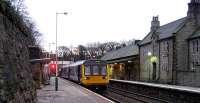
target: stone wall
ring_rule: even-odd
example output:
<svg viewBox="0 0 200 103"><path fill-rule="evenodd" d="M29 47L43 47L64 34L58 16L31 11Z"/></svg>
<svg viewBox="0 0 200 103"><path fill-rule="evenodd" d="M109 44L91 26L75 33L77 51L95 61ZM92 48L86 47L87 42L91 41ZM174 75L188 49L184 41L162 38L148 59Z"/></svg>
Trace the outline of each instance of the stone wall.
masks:
<svg viewBox="0 0 200 103"><path fill-rule="evenodd" d="M148 56L148 52L151 52L151 54L153 50L152 49L153 45L152 47L152 44L145 44L147 45L142 45L140 48L140 54L139 52L140 56L140 80L143 81L149 81L151 79L150 66L150 59L149 61L150 58Z"/></svg>
<svg viewBox="0 0 200 103"><path fill-rule="evenodd" d="M173 39L171 38L172 39L167 39L160 41L160 55L159 59L160 65L159 82L162 83L172 83L173 79L172 77L173 59Z"/></svg>
<svg viewBox="0 0 200 103"><path fill-rule="evenodd" d="M196 45L196 44L198 40L200 44L200 39L193 39L189 41L188 40L189 46L189 63L188 61L189 65L188 63L189 67L188 66L187 70L183 71L185 70L179 71L178 75L179 77L178 81L179 79L178 83L181 83L181 85L186 85L200 87L200 81L199 83L200 77L200 54L199 56L200 52L199 47L200 49L199 43L198 45ZM198 49L199 50L197 50L196 46L199 46Z"/></svg>
<svg viewBox="0 0 200 103"><path fill-rule="evenodd" d="M172 79L173 54L173 39L171 38L163 40L158 41L155 39L157 38L153 39L151 43L144 45L143 44L140 48L140 67L141 71L140 76L141 81L155 82L162 83L172 83L173 77ZM156 63L156 69L154 68L153 70L153 63ZM151 56L148 56L148 52L150 52L152 53ZM153 80L153 76L154 74L155 78Z"/></svg>
<svg viewBox="0 0 200 103"><path fill-rule="evenodd" d="M191 61L189 57L189 46L188 37L189 37L197 30L197 26L195 24L193 20L189 19L188 18L185 24L181 30L176 34L176 47L175 49L177 54L176 57L177 58L176 62L176 84L179 85L195 86L199 86L196 84L199 84L198 81L194 81L197 80L198 80L199 76L197 74L194 70L190 69L190 65L189 62Z"/></svg>
<svg viewBox="0 0 200 103"><path fill-rule="evenodd" d="M30 44L31 38L20 31L18 27L11 22L4 14L0 13L0 103L31 103L35 102L36 93L35 84L32 79L31 70L29 66L29 58L28 45Z"/></svg>

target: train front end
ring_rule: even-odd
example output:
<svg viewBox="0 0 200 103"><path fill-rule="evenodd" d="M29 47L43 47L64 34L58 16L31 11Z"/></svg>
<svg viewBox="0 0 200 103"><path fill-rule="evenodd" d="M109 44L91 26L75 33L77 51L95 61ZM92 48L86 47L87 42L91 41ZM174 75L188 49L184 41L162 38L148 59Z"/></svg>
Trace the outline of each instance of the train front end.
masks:
<svg viewBox="0 0 200 103"><path fill-rule="evenodd" d="M82 74L81 83L86 86L89 87L101 88L106 89L106 88L109 83L109 78L107 65L106 61L98 60L92 60L85 62L82 66Z"/></svg>

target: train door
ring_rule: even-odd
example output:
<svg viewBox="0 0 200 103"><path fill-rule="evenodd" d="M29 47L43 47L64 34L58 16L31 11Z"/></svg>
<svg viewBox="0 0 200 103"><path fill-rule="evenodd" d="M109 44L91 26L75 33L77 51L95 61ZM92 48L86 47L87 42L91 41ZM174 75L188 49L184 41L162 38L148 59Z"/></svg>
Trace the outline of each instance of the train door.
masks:
<svg viewBox="0 0 200 103"><path fill-rule="evenodd" d="M66 78L69 79L69 68L66 68L65 73Z"/></svg>
<svg viewBox="0 0 200 103"><path fill-rule="evenodd" d="M78 72L77 70L78 76L78 81L79 83L82 75L81 70L81 65L78 65L78 70L77 68Z"/></svg>
<svg viewBox="0 0 200 103"><path fill-rule="evenodd" d="M70 79L71 70L69 66L68 71L68 79Z"/></svg>

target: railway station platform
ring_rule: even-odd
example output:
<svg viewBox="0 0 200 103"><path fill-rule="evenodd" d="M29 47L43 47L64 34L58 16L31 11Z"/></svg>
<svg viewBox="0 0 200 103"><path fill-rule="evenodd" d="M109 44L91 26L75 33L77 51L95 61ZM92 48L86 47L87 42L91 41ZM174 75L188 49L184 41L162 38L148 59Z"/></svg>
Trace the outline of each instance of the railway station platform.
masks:
<svg viewBox="0 0 200 103"><path fill-rule="evenodd" d="M67 80L60 78L58 78L58 91L55 91L55 77L51 77L50 81L50 85L45 86L41 89L37 90L37 103L114 103L114 102L106 98L101 96L101 95L95 93L79 85Z"/></svg>

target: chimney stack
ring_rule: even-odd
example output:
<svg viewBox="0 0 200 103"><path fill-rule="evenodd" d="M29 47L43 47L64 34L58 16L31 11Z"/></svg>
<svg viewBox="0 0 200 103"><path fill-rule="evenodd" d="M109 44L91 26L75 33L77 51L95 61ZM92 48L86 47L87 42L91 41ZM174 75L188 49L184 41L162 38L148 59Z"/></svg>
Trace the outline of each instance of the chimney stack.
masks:
<svg viewBox="0 0 200 103"><path fill-rule="evenodd" d="M188 8L187 17L192 20L194 20L195 23L199 25L200 25L200 0L191 0L189 4L188 3Z"/></svg>
<svg viewBox="0 0 200 103"><path fill-rule="evenodd" d="M151 23L151 31L153 31L157 30L160 26L160 22L158 18L158 16L153 16L153 19Z"/></svg>

